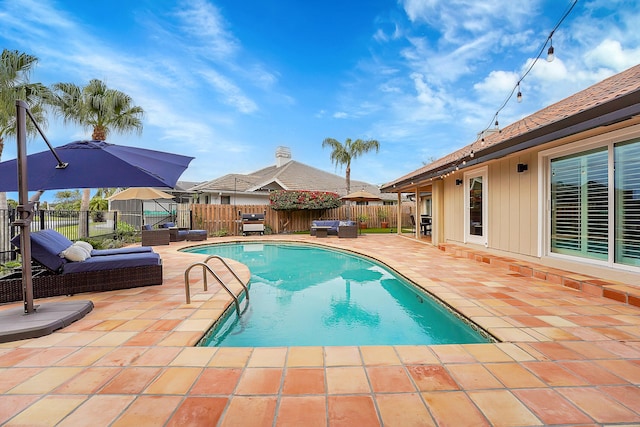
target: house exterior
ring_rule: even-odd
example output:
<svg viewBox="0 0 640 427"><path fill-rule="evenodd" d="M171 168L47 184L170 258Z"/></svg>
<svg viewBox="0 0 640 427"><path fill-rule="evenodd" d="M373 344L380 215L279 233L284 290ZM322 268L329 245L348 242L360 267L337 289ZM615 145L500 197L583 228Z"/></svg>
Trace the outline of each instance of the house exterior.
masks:
<svg viewBox="0 0 640 427"><path fill-rule="evenodd" d="M275 164L248 174L228 174L192 187L188 190L197 194L198 203L209 204L256 205L269 204L269 195L272 190L307 190L333 192L342 196L346 195L346 183L344 177L329 173L291 159L291 150L286 147L278 147L275 154L276 160ZM391 204L395 203L395 196L388 194L382 194L377 186L361 181L351 180L351 191L364 190L380 197L385 200L378 202L369 202L369 204Z"/></svg>
<svg viewBox="0 0 640 427"><path fill-rule="evenodd" d="M504 128L483 134L474 142L434 162L382 186L382 192L419 194L414 207L417 215L426 214L432 218L432 245L451 243L589 274L630 275L634 283L640 283L640 64L598 83Z"/></svg>

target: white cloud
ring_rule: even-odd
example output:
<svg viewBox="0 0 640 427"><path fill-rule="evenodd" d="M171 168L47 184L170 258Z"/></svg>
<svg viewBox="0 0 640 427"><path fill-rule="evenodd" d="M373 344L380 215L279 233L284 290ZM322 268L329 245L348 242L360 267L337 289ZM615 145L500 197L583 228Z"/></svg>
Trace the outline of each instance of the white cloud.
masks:
<svg viewBox="0 0 640 427"><path fill-rule="evenodd" d="M614 40L607 38L593 49L587 52L584 57L585 62L588 66L596 68L599 67L605 67L617 71L621 71L637 64L640 63L640 48L630 49L624 49L619 40Z"/></svg>
<svg viewBox="0 0 640 427"><path fill-rule="evenodd" d="M246 114L254 112L258 109L256 103L244 94L243 94L241 89L224 76L211 69L201 71L201 73L206 81L219 93L224 97L223 102L236 108L238 111Z"/></svg>

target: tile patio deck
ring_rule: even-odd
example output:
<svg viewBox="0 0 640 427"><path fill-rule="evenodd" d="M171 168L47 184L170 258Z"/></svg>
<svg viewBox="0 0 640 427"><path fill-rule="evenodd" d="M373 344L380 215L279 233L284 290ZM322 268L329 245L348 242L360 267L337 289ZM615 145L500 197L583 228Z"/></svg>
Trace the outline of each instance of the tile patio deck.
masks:
<svg viewBox="0 0 640 427"><path fill-rule="evenodd" d="M243 348L202 348L192 347L230 300L216 285L205 293L195 275L191 286L192 304L185 304L183 274L186 266L203 256L177 252L192 241L154 248L163 256L164 285L50 300L91 299L95 310L71 326L45 337L0 345L0 424L11 426L213 426L433 426L640 425L640 308L514 272L509 269L449 254L415 240L393 235L367 235L357 239L316 239L309 236L267 236L254 239L303 241L354 250L377 258L434 294L503 341L495 344L404 346ZM209 239L207 244L233 239Z"/></svg>

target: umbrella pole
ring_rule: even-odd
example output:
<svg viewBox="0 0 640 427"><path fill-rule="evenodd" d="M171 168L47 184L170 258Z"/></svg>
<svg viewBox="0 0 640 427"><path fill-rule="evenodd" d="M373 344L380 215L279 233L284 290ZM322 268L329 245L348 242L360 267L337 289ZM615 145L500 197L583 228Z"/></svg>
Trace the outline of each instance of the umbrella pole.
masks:
<svg viewBox="0 0 640 427"><path fill-rule="evenodd" d="M33 289L31 263L31 251L30 228L31 218L33 214L33 202L28 200L27 166L26 153L26 113L27 105L22 101L16 101L17 153L19 204L17 208L20 215L20 219L13 223L21 228L21 243L20 247L21 251L22 265L22 281L24 300L24 313L29 314L34 312L33 297Z"/></svg>

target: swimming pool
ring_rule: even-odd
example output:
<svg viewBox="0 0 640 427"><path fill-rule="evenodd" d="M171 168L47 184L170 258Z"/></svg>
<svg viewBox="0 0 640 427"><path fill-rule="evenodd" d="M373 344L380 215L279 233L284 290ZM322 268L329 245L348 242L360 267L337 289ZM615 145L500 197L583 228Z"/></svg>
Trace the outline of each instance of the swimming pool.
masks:
<svg viewBox="0 0 640 427"><path fill-rule="evenodd" d="M364 345L441 344L491 342L484 335L427 295L381 264L364 257L342 251L311 245L287 243L233 243L201 246L184 250L192 253L213 254L238 261L248 266L251 273L250 300L242 316L238 317L234 309L230 309L200 343L204 346L241 347L265 347L319 345L325 346ZM240 305L244 309L246 300Z"/></svg>

